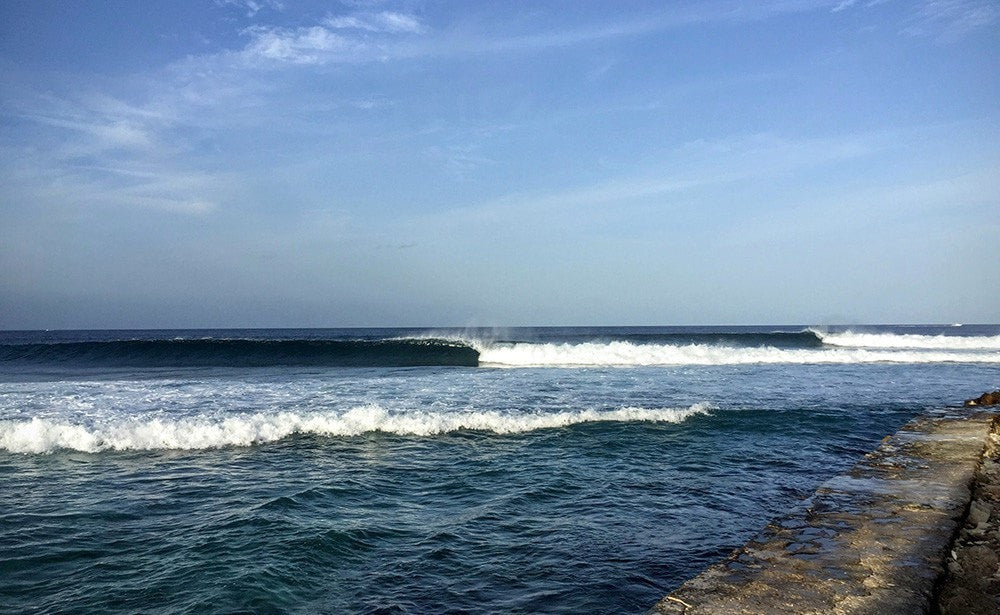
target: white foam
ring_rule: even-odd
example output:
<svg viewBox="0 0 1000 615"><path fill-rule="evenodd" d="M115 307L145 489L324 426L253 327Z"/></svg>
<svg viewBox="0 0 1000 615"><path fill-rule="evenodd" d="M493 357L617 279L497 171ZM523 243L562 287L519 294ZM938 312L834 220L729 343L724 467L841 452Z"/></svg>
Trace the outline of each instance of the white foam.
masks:
<svg viewBox="0 0 1000 615"><path fill-rule="evenodd" d="M860 348L899 349L960 350L1000 350L1000 336L972 336L897 334L877 333L858 333L849 331L841 333L831 333L815 332L825 344L834 346Z"/></svg>
<svg viewBox="0 0 1000 615"><path fill-rule="evenodd" d="M546 343L474 344L480 355L480 364L501 367L559 366L564 367L603 366L688 365L776 364L876 363L945 363L949 362L1000 363L1000 353L971 350L967 351L914 349L906 350L855 348L832 348L796 349L769 347L740 347L696 344L684 345L658 344L637 344L625 341L615 341L604 343Z"/></svg>
<svg viewBox="0 0 1000 615"><path fill-rule="evenodd" d="M504 413L493 411L418 411L392 413L377 405L366 405L339 412L253 414L223 417L195 417L180 419L119 418L88 426L41 418L17 421L0 421L0 450L18 453L47 453L62 449L90 452L109 450L203 449L231 446L246 446L276 441L295 434L313 434L332 437L378 432L418 436L430 436L462 430L473 430L504 434L521 433L591 422L652 422L679 423L692 416L709 413L709 404L696 404L687 408L653 408L625 407L611 411L586 410L557 412Z"/></svg>

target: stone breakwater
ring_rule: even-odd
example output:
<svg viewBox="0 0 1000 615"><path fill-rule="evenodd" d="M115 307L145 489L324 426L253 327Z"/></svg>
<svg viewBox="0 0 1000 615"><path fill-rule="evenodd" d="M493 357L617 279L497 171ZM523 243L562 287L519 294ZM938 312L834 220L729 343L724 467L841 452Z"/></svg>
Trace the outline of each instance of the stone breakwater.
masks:
<svg viewBox="0 0 1000 615"><path fill-rule="evenodd" d="M938 598L955 601L951 612L963 612L964 604L995 605L990 586L965 581L989 568L991 577L996 571L996 559L975 548L971 555L955 540L961 526L973 523L974 540L990 532L989 519L1000 519L1000 511L979 509L995 505L997 500L987 498L981 506L970 505L974 477L983 476L981 468L993 470L989 455L997 450L987 445L1000 428L996 414L941 411L912 420L846 473L824 483L815 494L783 518L769 524L759 535L661 600L649 611L649 615L738 615L783 613L816 614L913 614L939 611ZM1000 491L988 491L988 496L1000 498Z"/></svg>

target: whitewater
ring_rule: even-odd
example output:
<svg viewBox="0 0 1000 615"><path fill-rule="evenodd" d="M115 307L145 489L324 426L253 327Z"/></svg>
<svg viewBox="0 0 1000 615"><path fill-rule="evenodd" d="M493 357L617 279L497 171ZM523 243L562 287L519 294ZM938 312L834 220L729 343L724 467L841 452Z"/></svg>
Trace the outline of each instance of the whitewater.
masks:
<svg viewBox="0 0 1000 615"><path fill-rule="evenodd" d="M325 412L305 413L280 411L272 414L257 413L243 416L200 416L181 419L118 417L91 425L83 425L35 417L26 421L0 421L0 449L17 453L49 453L62 449L94 453L106 450L204 449L228 446L248 446L281 440L293 435L354 436L372 432L417 436L429 436L464 430L482 431L498 434L514 434L595 422L655 422L678 423L692 416L708 413L710 404L696 404L688 408L670 408L654 409L626 407L608 411L588 410L543 413L459 412L416 411L404 413L392 413L376 405L352 408L344 412Z"/></svg>
<svg viewBox="0 0 1000 615"><path fill-rule="evenodd" d="M504 367L549 366L563 367L582 366L723 365L780 363L791 364L920 363L1000 363L1000 347L992 346L994 338L964 342L956 348L947 346L940 340L924 338L915 341L908 335L906 340L887 339L877 336L872 340L846 336L823 342L839 347L818 349L794 349L767 347L738 347L696 344L683 345L667 344L640 344L624 341L597 343L532 344L528 343L487 345L469 342L478 350L480 365ZM866 342L873 345L868 348L853 341Z"/></svg>
<svg viewBox="0 0 1000 615"><path fill-rule="evenodd" d="M818 335L824 344L836 346L859 348L908 349L996 351L1000 351L1000 336L923 335L899 333L865 333L849 331L838 333L824 333L817 330Z"/></svg>
<svg viewBox="0 0 1000 615"><path fill-rule="evenodd" d="M713 343L662 342L652 336L643 343L626 340L577 341L549 343L533 341L507 342L479 338L474 335L449 337L447 331L430 334L425 339L437 337L458 345L473 347L479 354L479 365L499 367L542 367L692 365L789 364L914 363L1000 363L1000 335L984 336L933 335L857 332L849 330L833 333L820 328L753 333L751 341L740 345L738 336L722 335ZM815 339L816 345L806 342L799 348L779 347L768 344L768 335L776 336L804 334L803 340ZM665 339L689 337L677 334L658 336Z"/></svg>

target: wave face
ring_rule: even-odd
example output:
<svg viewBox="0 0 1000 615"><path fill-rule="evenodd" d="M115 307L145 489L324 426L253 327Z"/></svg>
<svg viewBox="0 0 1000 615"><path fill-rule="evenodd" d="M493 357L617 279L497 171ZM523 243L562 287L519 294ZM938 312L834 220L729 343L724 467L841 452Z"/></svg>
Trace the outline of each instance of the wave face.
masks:
<svg viewBox="0 0 1000 615"><path fill-rule="evenodd" d="M377 405L360 406L343 412L284 412L224 416L198 416L180 419L123 417L88 426L60 420L39 418L17 421L0 421L0 449L16 453L47 453L59 450L73 450L92 453L108 450L206 449L234 446L248 446L281 440L294 435L309 434L330 437L343 437L375 432L412 436L430 436L460 431L480 431L498 434L515 434L595 422L642 422L679 423L693 416L708 413L712 407L703 403L684 408L658 408L625 407L607 411L590 410L518 413L495 411L415 411L392 413Z"/></svg>
<svg viewBox="0 0 1000 615"><path fill-rule="evenodd" d="M237 367L304 366L402 367L413 366L478 366L478 352L468 345L452 341L429 339L340 340L228 339L172 339L96 341L16 344L0 345L0 362L28 364L50 364L87 367L189 367L216 366Z"/></svg>

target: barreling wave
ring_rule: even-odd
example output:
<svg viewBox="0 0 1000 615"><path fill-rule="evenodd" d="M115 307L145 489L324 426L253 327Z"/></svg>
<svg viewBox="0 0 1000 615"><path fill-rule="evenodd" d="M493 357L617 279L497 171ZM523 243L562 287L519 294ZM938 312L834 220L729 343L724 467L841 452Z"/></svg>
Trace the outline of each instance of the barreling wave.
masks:
<svg viewBox="0 0 1000 615"><path fill-rule="evenodd" d="M0 362L67 365L81 367L200 367L205 366L240 367L293 366L346 366L379 367L434 366L478 366L478 352L468 345L460 342L429 338L424 339L344 340L180 339L45 343L0 345Z"/></svg>
<svg viewBox="0 0 1000 615"><path fill-rule="evenodd" d="M806 330L797 332L743 333L628 333L616 339L573 338L565 341L487 341L472 336L447 338L444 334L434 336L351 340L241 339L164 339L12 344L0 345L0 363L80 367L266 367L271 366L406 367L426 366L563 367L685 365L867 363L1000 363L1000 336L958 336L844 332L834 333Z"/></svg>
<svg viewBox="0 0 1000 615"><path fill-rule="evenodd" d="M558 344L554 343L533 344L529 343L496 344L478 347L481 365L504 367L532 367L643 366L668 365L796 364L905 363L1000 363L1000 353L976 351L927 350L903 350L829 347L816 349L795 349L771 347L741 347L699 344L678 345L670 344L639 344L623 341L605 343Z"/></svg>
<svg viewBox="0 0 1000 615"><path fill-rule="evenodd" d="M0 449L16 453L47 453L59 450L94 452L109 450L208 449L235 446L248 446L281 440L297 434L309 434L328 437L346 437L375 432L412 436L430 436L459 431L478 431L499 434L514 434L596 422L640 422L679 423L693 416L711 411L710 404L702 403L685 408L653 408L625 407L610 411L587 410L554 412L510 413L491 411L418 411L392 413L377 405L360 406L344 412L333 412L254 414L220 417L212 416L177 419L130 419L125 417L98 425L90 426L39 418L19 421L0 421Z"/></svg>
<svg viewBox="0 0 1000 615"><path fill-rule="evenodd" d="M919 335L911 334L865 333L847 331L840 333L816 333L825 345L841 347L889 349L963 350L1000 350L1000 336Z"/></svg>

